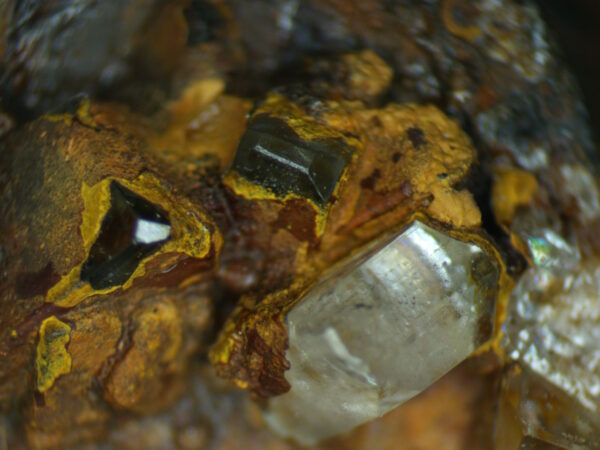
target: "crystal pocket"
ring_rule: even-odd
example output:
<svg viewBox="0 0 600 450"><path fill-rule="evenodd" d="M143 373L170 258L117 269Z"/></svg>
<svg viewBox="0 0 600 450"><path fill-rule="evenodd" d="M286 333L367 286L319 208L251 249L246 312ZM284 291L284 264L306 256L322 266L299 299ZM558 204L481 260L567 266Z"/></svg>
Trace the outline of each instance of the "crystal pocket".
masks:
<svg viewBox="0 0 600 450"><path fill-rule="evenodd" d="M167 213L155 205L113 181L110 186L111 200L111 206L103 220L98 238L91 248L88 258L83 265L81 271L81 281L88 281L93 288L97 290L120 285L127 281L142 259L158 250L169 238L171 233L171 226L167 218Z"/></svg>

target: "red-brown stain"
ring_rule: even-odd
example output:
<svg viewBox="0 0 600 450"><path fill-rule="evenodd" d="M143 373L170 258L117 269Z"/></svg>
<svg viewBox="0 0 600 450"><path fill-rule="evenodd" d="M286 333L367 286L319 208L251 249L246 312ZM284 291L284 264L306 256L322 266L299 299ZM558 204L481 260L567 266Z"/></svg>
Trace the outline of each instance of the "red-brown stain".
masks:
<svg viewBox="0 0 600 450"><path fill-rule="evenodd" d="M35 329L37 329L43 320L53 315L59 317L70 309L58 306L53 303L45 303L35 310L18 326L16 331L18 336L26 336Z"/></svg>
<svg viewBox="0 0 600 450"><path fill-rule="evenodd" d="M260 357L260 368L254 376L253 392L262 397L267 397L280 395L289 391L291 387L284 376L284 372L290 368L290 364L285 357L284 349L279 349L270 347L255 330L249 330L246 335L247 342L247 346L246 350L249 355L255 355Z"/></svg>
<svg viewBox="0 0 600 450"><path fill-rule="evenodd" d="M16 278L15 288L17 296L21 298L30 298L40 295L45 296L49 289L57 283L60 279L60 275L55 272L52 262L48 262L44 268L37 272L26 272L18 274Z"/></svg>
<svg viewBox="0 0 600 450"><path fill-rule="evenodd" d="M380 178L381 178L381 172L379 168L376 168L369 176L361 180L361 185L362 187L370 190L374 190L376 181Z"/></svg>
<svg viewBox="0 0 600 450"><path fill-rule="evenodd" d="M277 218L272 224L274 230L281 229L286 229L295 237L299 240L315 244L317 243L317 237L315 233L316 215L315 209L306 201L298 199L290 199L279 213Z"/></svg>
<svg viewBox="0 0 600 450"><path fill-rule="evenodd" d="M146 271L147 275L138 279L134 280L133 287L171 287L176 286L186 279L201 272L209 272L212 268L214 264L213 255L215 250L211 250L210 254L205 258L201 259L184 256L167 269L158 269L162 258L168 258L172 254L163 254L148 263L146 267Z"/></svg>

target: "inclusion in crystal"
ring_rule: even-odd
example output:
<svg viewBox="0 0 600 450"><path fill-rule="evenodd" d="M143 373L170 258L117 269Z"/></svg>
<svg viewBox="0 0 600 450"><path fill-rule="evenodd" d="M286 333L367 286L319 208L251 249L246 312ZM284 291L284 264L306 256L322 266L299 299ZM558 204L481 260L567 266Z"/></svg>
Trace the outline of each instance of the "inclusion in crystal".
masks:
<svg viewBox="0 0 600 450"><path fill-rule="evenodd" d="M249 125L239 144L232 168L243 177L268 189L279 195L293 193L310 199L322 206L327 204L342 174L352 155L353 150L340 139L335 139L308 141L302 139L282 120L262 114L255 117Z"/></svg>
<svg viewBox="0 0 600 450"><path fill-rule="evenodd" d="M454 239L417 220L398 236L365 251L350 262L336 268L306 294L287 316L289 347L285 355L292 367L285 375L292 388L288 393L271 399L266 417L271 426L282 434L307 444L344 432L384 414L419 393L467 357L491 336L495 297L499 278L498 263L476 245Z"/></svg>
<svg viewBox="0 0 600 450"><path fill-rule="evenodd" d="M98 238L91 247L88 258L82 266L80 277L82 281L87 281L96 290L108 288L121 285L126 282L133 273L141 260L158 250L169 238L171 233L171 226L167 218L167 213L157 205L151 203L128 189L113 181L110 186L111 205L109 210L103 219Z"/></svg>

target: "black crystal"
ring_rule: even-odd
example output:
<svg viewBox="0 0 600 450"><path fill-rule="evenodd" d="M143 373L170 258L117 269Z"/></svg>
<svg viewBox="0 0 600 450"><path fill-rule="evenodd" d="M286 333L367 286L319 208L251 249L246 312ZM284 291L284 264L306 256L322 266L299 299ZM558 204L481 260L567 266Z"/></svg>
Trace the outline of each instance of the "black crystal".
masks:
<svg viewBox="0 0 600 450"><path fill-rule="evenodd" d="M292 193L308 198L322 206L327 204L341 176L353 153L353 148L347 145L343 139L333 139L309 141L302 140L284 121L265 115L258 115L249 125L240 142L231 168L248 180L260 185L281 196Z"/></svg>
<svg viewBox="0 0 600 450"><path fill-rule="evenodd" d="M142 259L156 251L170 238L170 226L167 213L160 207L151 203L130 190L113 181L110 186L111 205L109 210L103 219L99 235L90 250L88 258L82 266L80 277L82 281L87 281L96 290L119 286L127 281ZM160 230L158 234L151 230Z"/></svg>

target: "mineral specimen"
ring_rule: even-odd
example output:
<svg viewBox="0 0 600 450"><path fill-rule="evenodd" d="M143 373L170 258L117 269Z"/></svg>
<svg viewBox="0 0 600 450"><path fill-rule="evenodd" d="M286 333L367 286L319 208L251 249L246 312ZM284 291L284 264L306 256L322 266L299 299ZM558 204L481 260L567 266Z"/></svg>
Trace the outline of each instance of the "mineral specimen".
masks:
<svg viewBox="0 0 600 450"><path fill-rule="evenodd" d="M242 137L231 168L250 181L256 182L280 195L292 192L306 197L322 205L326 205L352 155L352 148L344 145L343 141L303 141L282 120L259 115L250 122L246 131Z"/></svg>
<svg viewBox="0 0 600 450"><path fill-rule="evenodd" d="M600 448L599 325L600 193L596 151L579 91L532 0L429 0L425 2L376 0L202 0L97 2L90 0L0 0L0 448L213 449L251 448L289 450L298 446L268 429L324 450L390 448L450 450L572 448ZM582 3L568 2L569 14Z"/></svg>
<svg viewBox="0 0 600 450"><path fill-rule="evenodd" d="M280 432L307 444L347 431L360 424L382 415L416 395L468 356L492 335L494 304L499 276L498 264L476 245L455 240L417 220L398 236L343 265L306 293L286 317L289 336L286 354L290 367L285 376L291 386L290 392L270 400L267 421Z"/></svg>
<svg viewBox="0 0 600 450"><path fill-rule="evenodd" d="M88 281L94 290L99 290L120 285L126 282L144 257L154 252L169 238L171 227L166 217L166 213L156 206L149 203L132 192L113 181L110 186L111 207L104 217L98 237L90 250L88 258L83 264L80 277L82 281Z"/></svg>
<svg viewBox="0 0 600 450"><path fill-rule="evenodd" d="M183 178L168 182L160 162L143 149L140 141L122 132L85 124L70 116L49 116L33 122L3 140L1 172L3 183L1 206L3 233L0 246L10 252L11 266L3 266L1 288L3 305L13 305L2 315L1 352L9 357L0 362L0 396L2 405L17 405L28 445L33 448L71 446L83 440L103 436L111 416L110 410L155 410L180 394L189 357L210 324L210 306L206 303L202 277L209 270L219 241L218 232L197 206L192 207L189 199L173 191ZM194 274L198 284L187 289L179 284Z"/></svg>
<svg viewBox="0 0 600 450"><path fill-rule="evenodd" d="M597 413L582 405L568 394L559 386L532 370L515 365L507 369L502 386L501 397L497 412L495 446L499 449L515 450L528 448L583 450L600 448L600 442L596 431L600 425Z"/></svg>
<svg viewBox="0 0 600 450"><path fill-rule="evenodd" d="M551 230L544 229L530 232L527 240L535 265L525 273L513 292L506 325L506 346L510 358L518 362L522 369L517 368L507 375L505 401L512 402L514 420L520 425L524 434L562 447L575 449L599 448L600 410L600 303L600 270L597 260L581 261L577 246L568 242Z"/></svg>
<svg viewBox="0 0 600 450"><path fill-rule="evenodd" d="M254 207L246 221L264 229L264 217L274 217L269 225L275 238L282 239L276 248L271 242L262 243L257 239L261 233L255 233L253 246L265 246L278 261L279 276L291 275L292 282L282 287L275 279L270 286L265 279L263 287L272 291L261 297L260 293L251 293L243 298L223 330L211 354L212 360L221 374L263 396L282 394L290 388L284 372L288 365L284 354L288 340L283 319L300 297L327 269L373 243L389 237L390 232L399 232L418 212L427 220L433 219L456 227L456 237L474 241L493 253L495 248L480 229L480 214L471 194L454 186L464 179L476 156L467 138L454 123L434 107L389 105L381 110L367 108L359 102L320 102L320 115L327 120L316 120L309 108L274 94L254 114L262 114L266 111L288 118L290 125L303 133L305 145L311 145L310 134L345 137L346 145L357 149L335 188L335 198L326 205L315 205L313 200L265 189L261 180L253 182L235 172L225 176L225 182L239 198L253 201ZM247 171L260 168L262 161L247 161ZM284 174L289 168L282 166L273 166ZM368 127L373 123L379 124L376 128ZM308 212L300 215L301 207ZM237 152L247 152L242 146ZM437 372L432 379L442 374Z"/></svg>

